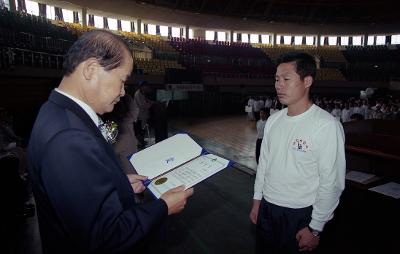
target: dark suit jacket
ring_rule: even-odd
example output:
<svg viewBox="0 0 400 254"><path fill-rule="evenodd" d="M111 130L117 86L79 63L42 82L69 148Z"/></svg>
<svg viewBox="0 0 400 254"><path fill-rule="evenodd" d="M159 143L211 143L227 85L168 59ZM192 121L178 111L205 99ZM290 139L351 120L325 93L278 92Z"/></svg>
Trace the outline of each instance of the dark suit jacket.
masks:
<svg viewBox="0 0 400 254"><path fill-rule="evenodd" d="M167 217L168 209L165 202L161 199L142 205L135 204L134 194L130 184L120 165L111 145L107 143L87 113L76 103L58 92L53 91L48 100L41 108L32 131L28 149L29 163L29 171L31 178L38 211L38 216L43 248L44 253L118 253L131 252L143 238L161 225Z"/></svg>

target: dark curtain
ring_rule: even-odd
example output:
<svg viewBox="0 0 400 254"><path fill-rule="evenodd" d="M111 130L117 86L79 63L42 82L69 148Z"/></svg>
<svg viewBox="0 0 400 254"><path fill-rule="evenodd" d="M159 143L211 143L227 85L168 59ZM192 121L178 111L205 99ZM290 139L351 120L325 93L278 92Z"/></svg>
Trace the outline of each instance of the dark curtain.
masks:
<svg viewBox="0 0 400 254"><path fill-rule="evenodd" d="M305 45L306 45L306 36L302 36L302 43L300 44Z"/></svg>
<svg viewBox="0 0 400 254"><path fill-rule="evenodd" d="M325 35L323 45L328 45L328 37L326 36Z"/></svg>
<svg viewBox="0 0 400 254"><path fill-rule="evenodd" d="M160 35L160 26L158 25L156 25L156 34L159 35Z"/></svg>
<svg viewBox="0 0 400 254"><path fill-rule="evenodd" d="M258 43L262 43L262 36L260 35L258 35Z"/></svg>
<svg viewBox="0 0 400 254"><path fill-rule="evenodd" d="M214 31L214 41L217 41L218 39L217 35L217 31Z"/></svg>
<svg viewBox="0 0 400 254"><path fill-rule="evenodd" d="M103 17L103 23L104 29L109 29L108 22L108 21L107 17Z"/></svg>
<svg viewBox="0 0 400 254"><path fill-rule="evenodd" d="M291 36L291 40L290 44L293 45L295 44L295 36Z"/></svg>
<svg viewBox="0 0 400 254"><path fill-rule="evenodd" d="M88 25L93 27L94 25L94 15L90 14L88 16Z"/></svg>
<svg viewBox="0 0 400 254"><path fill-rule="evenodd" d="M18 11L26 12L27 11L26 9L26 5L25 0L17 0L18 6Z"/></svg>
<svg viewBox="0 0 400 254"><path fill-rule="evenodd" d="M63 21L63 17L62 8L56 7L54 7L55 11L55 20L58 20Z"/></svg>
<svg viewBox="0 0 400 254"><path fill-rule="evenodd" d="M117 28L120 32L122 29L122 25L121 20L117 20Z"/></svg>
<svg viewBox="0 0 400 254"><path fill-rule="evenodd" d="M391 44L391 36L389 35L387 36L386 36L385 40L385 44Z"/></svg>
<svg viewBox="0 0 400 254"><path fill-rule="evenodd" d="M349 37L348 45L349 43L349 45L353 45L353 37Z"/></svg>
<svg viewBox="0 0 400 254"><path fill-rule="evenodd" d="M241 42L242 40L242 34L241 33L237 33L237 42Z"/></svg>
<svg viewBox="0 0 400 254"><path fill-rule="evenodd" d="M131 25L131 32L135 32L135 23L131 21L130 23Z"/></svg>
<svg viewBox="0 0 400 254"><path fill-rule="evenodd" d="M39 16L43 17L47 17L46 8L46 4L38 3L39 9Z"/></svg>
<svg viewBox="0 0 400 254"><path fill-rule="evenodd" d="M75 23L79 23L79 15L77 11L73 11L73 22Z"/></svg>
<svg viewBox="0 0 400 254"><path fill-rule="evenodd" d="M180 28L180 36L181 38L185 36L183 36L184 34L184 28Z"/></svg>
<svg viewBox="0 0 400 254"><path fill-rule="evenodd" d="M171 37L172 35L172 27L168 27L168 36Z"/></svg>
<svg viewBox="0 0 400 254"><path fill-rule="evenodd" d="M280 37L280 44L284 44L284 37L282 34Z"/></svg>
<svg viewBox="0 0 400 254"><path fill-rule="evenodd" d="M148 24L144 24L144 33L147 34L148 34Z"/></svg>
<svg viewBox="0 0 400 254"><path fill-rule="evenodd" d="M337 45L341 45L341 38L340 35L337 39Z"/></svg>

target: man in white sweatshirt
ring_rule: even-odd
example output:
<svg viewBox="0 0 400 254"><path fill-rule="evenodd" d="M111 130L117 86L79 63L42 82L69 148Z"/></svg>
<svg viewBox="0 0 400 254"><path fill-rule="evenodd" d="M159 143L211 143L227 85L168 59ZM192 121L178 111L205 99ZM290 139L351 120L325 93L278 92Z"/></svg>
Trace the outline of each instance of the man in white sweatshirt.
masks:
<svg viewBox="0 0 400 254"><path fill-rule="evenodd" d="M270 116L266 124L254 189L253 205L250 214L251 221L257 225L257 244L256 248L258 253L296 253L313 250L319 245L320 236L325 224L333 217L333 213L339 202L340 196L345 186L345 166L344 133L341 123L330 114L313 103L309 97L309 92L314 80L316 72L316 65L314 59L308 54L297 52L292 52L281 56L278 60L275 87L279 101L288 107Z"/></svg>

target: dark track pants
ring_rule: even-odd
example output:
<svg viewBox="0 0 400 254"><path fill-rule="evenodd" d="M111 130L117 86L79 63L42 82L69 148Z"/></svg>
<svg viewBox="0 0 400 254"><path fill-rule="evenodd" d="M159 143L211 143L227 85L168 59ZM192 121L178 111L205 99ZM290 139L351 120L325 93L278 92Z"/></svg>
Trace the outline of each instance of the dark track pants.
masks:
<svg viewBox="0 0 400 254"><path fill-rule="evenodd" d="M297 232L303 228L308 226L311 220L312 206L296 209L288 208L275 205L266 201L267 200L262 199L259 210L257 222L256 251L257 254L266 253L309 253L307 252L300 252L296 238Z"/></svg>

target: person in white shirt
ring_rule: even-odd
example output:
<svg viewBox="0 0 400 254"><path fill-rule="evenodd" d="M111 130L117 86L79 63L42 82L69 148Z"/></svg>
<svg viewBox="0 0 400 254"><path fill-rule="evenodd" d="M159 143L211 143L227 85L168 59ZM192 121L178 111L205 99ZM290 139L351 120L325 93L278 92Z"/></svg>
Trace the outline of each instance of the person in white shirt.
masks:
<svg viewBox="0 0 400 254"><path fill-rule="evenodd" d="M363 111L359 103L357 102L355 102L354 105L353 109L352 114L363 114Z"/></svg>
<svg viewBox="0 0 400 254"><path fill-rule="evenodd" d="M260 112L261 108L265 107L264 106L264 102L260 97L257 101L256 99L253 105L254 117L256 121L257 122L260 118Z"/></svg>
<svg viewBox="0 0 400 254"><path fill-rule="evenodd" d="M333 117L334 116L339 122L340 120L342 111L341 113L340 105L339 104L335 104L335 108L333 109L331 113Z"/></svg>
<svg viewBox="0 0 400 254"><path fill-rule="evenodd" d="M139 112L137 118L134 123L134 128L135 134L139 143L138 145L141 149L145 147L146 143L144 139L145 135L145 130L150 114L150 109L153 103L152 101L147 98L146 94L149 88L148 82L146 81L140 81L139 83L139 87L136 91L134 95L134 101L135 107L139 108Z"/></svg>
<svg viewBox="0 0 400 254"><path fill-rule="evenodd" d="M361 113L364 117L364 119L367 119L368 105L368 104L367 100L362 100L361 111Z"/></svg>
<svg viewBox="0 0 400 254"><path fill-rule="evenodd" d="M370 108L372 107L370 103L368 103L367 106L367 108L365 108L364 113L364 119L369 120L369 119L373 119L373 110Z"/></svg>
<svg viewBox="0 0 400 254"><path fill-rule="evenodd" d="M265 108L271 108L272 107L272 103L273 103L271 98L268 96L266 99L265 104Z"/></svg>
<svg viewBox="0 0 400 254"><path fill-rule="evenodd" d="M261 146L264 134L264 129L267 119L269 116L269 109L267 108L262 108L260 111L260 120L258 120L256 124L257 132L256 151L256 158L257 164L259 163L259 159Z"/></svg>
<svg viewBox="0 0 400 254"><path fill-rule="evenodd" d="M275 85L279 101L287 107L269 117L266 123L254 189L253 205L250 214L251 221L256 224L257 232L256 247L257 253L299 253L303 251L311 251L317 248L325 224L333 217L333 213L339 202L340 196L345 186L345 165L344 133L341 123L335 120L333 116L313 103L309 97L310 88L314 80L316 72L315 60L310 55L300 52L291 52L281 56L278 60Z"/></svg>
<svg viewBox="0 0 400 254"><path fill-rule="evenodd" d="M354 103L350 101L349 104L349 120L350 122L350 117L354 112L355 107L354 109Z"/></svg>
<svg viewBox="0 0 400 254"><path fill-rule="evenodd" d="M346 122L350 121L350 115L351 111L350 110L349 103L345 103L345 105L341 112L341 119L343 123Z"/></svg>
<svg viewBox="0 0 400 254"><path fill-rule="evenodd" d="M255 101L251 96L248 101L247 106L251 107L253 109L249 112L248 113L248 120L254 121L252 120L256 119L254 117L254 105Z"/></svg>

